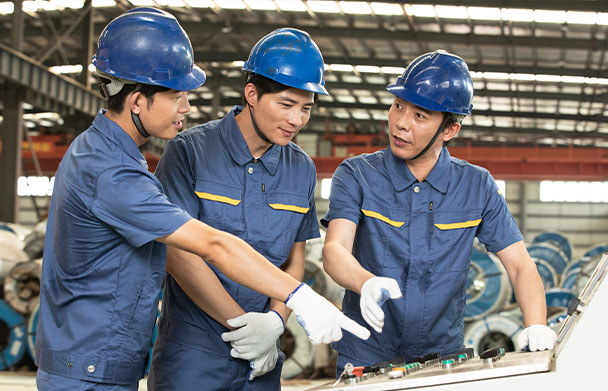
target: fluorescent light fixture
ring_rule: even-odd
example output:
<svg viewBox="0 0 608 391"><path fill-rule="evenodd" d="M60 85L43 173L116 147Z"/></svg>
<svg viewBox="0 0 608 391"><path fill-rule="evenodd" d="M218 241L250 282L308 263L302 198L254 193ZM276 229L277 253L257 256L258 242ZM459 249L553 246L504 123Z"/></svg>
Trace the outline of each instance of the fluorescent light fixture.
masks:
<svg viewBox="0 0 608 391"><path fill-rule="evenodd" d="M541 23L556 23L561 24L566 22L566 11L560 11L538 10L534 10L534 21Z"/></svg>
<svg viewBox="0 0 608 391"><path fill-rule="evenodd" d="M188 5L193 8L210 8L214 7L213 1L209 0L185 0Z"/></svg>
<svg viewBox="0 0 608 391"><path fill-rule="evenodd" d="M330 64L329 67L331 71L346 72L352 72L354 68L352 65L348 64Z"/></svg>
<svg viewBox="0 0 608 391"><path fill-rule="evenodd" d="M603 182L549 181L541 181L539 196L541 202L596 202L608 203L608 182Z"/></svg>
<svg viewBox="0 0 608 391"><path fill-rule="evenodd" d="M235 61L232 61L231 66L232 64L232 68L233 67L241 69L244 65L244 61L238 60Z"/></svg>
<svg viewBox="0 0 608 391"><path fill-rule="evenodd" d="M94 66L91 62L88 66L89 73L90 72L95 72L96 70L95 64Z"/></svg>
<svg viewBox="0 0 608 391"><path fill-rule="evenodd" d="M155 4L153 0L129 0L129 2L136 6L154 6Z"/></svg>
<svg viewBox="0 0 608 391"><path fill-rule="evenodd" d="M0 14L12 14L14 11L14 6L13 2L0 2Z"/></svg>
<svg viewBox="0 0 608 391"><path fill-rule="evenodd" d="M183 0L155 0L155 1L158 5L174 7L185 7L185 4Z"/></svg>
<svg viewBox="0 0 608 391"><path fill-rule="evenodd" d="M474 20L501 20L501 12L499 8L481 7L468 7L469 17Z"/></svg>
<svg viewBox="0 0 608 391"><path fill-rule="evenodd" d="M376 15L403 15L403 10L401 4L385 3L377 2L373 2L370 4L373 11Z"/></svg>
<svg viewBox="0 0 608 391"><path fill-rule="evenodd" d="M59 8L67 8L78 9L83 7L84 5L84 1L82 0L49 0Z"/></svg>
<svg viewBox="0 0 608 391"><path fill-rule="evenodd" d="M379 73L380 71L380 67L376 66L362 65L357 65L356 67L355 65L355 70L362 73Z"/></svg>
<svg viewBox="0 0 608 391"><path fill-rule="evenodd" d="M357 1L340 1L339 3L340 7L344 13L349 14L371 14L371 8L367 2Z"/></svg>
<svg viewBox="0 0 608 391"><path fill-rule="evenodd" d="M247 5L252 9L255 10L276 10L276 6L272 0L246 0Z"/></svg>
<svg viewBox="0 0 608 391"><path fill-rule="evenodd" d="M337 1L323 1L311 0L307 2L307 3L311 10L315 12L322 13L340 13L340 8L336 2Z"/></svg>
<svg viewBox="0 0 608 391"><path fill-rule="evenodd" d="M423 17L435 17L436 15L434 7L431 5L406 5L405 8L407 14L412 16Z"/></svg>
<svg viewBox="0 0 608 391"><path fill-rule="evenodd" d="M530 22L534 21L534 10L528 9L510 9L502 8L501 11L501 16L503 20L522 22Z"/></svg>
<svg viewBox="0 0 608 391"><path fill-rule="evenodd" d="M462 6L435 6L435 10L438 16L442 18L463 19L467 19L469 16L466 7Z"/></svg>
<svg viewBox="0 0 608 391"><path fill-rule="evenodd" d="M78 64L76 65L65 65L53 66L49 68L50 71L56 74L73 74L82 72L82 65Z"/></svg>
<svg viewBox="0 0 608 391"><path fill-rule="evenodd" d="M53 4L47 1L44 1L36 0L34 1L23 1L22 9L26 12L35 12L41 10L48 11L52 11L57 10L57 7Z"/></svg>
<svg viewBox="0 0 608 391"><path fill-rule="evenodd" d="M215 2L220 8L227 9L246 9L246 7L245 3L241 0L215 0Z"/></svg>
<svg viewBox="0 0 608 391"><path fill-rule="evenodd" d="M276 3L279 8L284 11L306 11L306 7L302 1L300 0L275 0Z"/></svg>
<svg viewBox="0 0 608 391"><path fill-rule="evenodd" d="M566 22L569 24L594 24L598 23L599 18L597 13L593 12L580 12L568 11L566 14Z"/></svg>
<svg viewBox="0 0 608 391"><path fill-rule="evenodd" d="M381 72L385 74L404 74L402 73L406 70L405 69L404 67L396 67L388 66L384 66L382 67L381 68Z"/></svg>
<svg viewBox="0 0 608 391"><path fill-rule="evenodd" d="M113 0L93 0L92 3L92 5L94 8L111 7L116 5L116 2Z"/></svg>

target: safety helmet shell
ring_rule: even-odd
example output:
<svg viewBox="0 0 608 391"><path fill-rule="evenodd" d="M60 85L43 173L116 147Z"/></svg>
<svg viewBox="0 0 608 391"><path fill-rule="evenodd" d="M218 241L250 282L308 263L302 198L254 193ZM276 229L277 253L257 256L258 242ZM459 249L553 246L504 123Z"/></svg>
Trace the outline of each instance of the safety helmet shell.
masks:
<svg viewBox="0 0 608 391"><path fill-rule="evenodd" d="M206 76L203 70L194 64L193 50L189 38L174 16L167 12L149 7L139 7L127 11L110 22L104 29L99 38L97 51L92 60L99 73L109 75L114 78L144 84L160 86L181 91L188 91L199 87L206 81Z"/></svg>
<svg viewBox="0 0 608 391"><path fill-rule="evenodd" d="M394 84L389 84L386 89L396 96L418 106L432 111L447 112L460 115L470 115L472 110L473 82L467 65L463 59L455 55L442 50L438 50L434 52L424 54L413 60Z"/></svg>
<svg viewBox="0 0 608 391"><path fill-rule="evenodd" d="M319 49L308 33L294 28L279 28L266 35L255 44L251 51L248 59L243 66L244 71L251 72L265 77L287 86L311 92L328 95L327 91L324 86L324 63L322 55Z"/></svg>

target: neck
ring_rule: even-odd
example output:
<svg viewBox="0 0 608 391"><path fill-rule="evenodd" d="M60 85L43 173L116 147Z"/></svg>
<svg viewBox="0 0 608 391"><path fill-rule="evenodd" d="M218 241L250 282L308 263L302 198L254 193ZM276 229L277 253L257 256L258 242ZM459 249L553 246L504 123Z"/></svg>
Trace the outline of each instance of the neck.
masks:
<svg viewBox="0 0 608 391"><path fill-rule="evenodd" d="M111 110L106 110L105 115L106 117L116 123L126 133L133 139L135 143L138 147L144 144L148 140L142 136L136 128L131 117L131 113L125 108L121 113L117 114L110 111Z"/></svg>
<svg viewBox="0 0 608 391"><path fill-rule="evenodd" d="M419 182L423 182L428 176L437 162L439 158L441 151L441 147L436 149L431 149L417 159L404 161L414 176Z"/></svg>
<svg viewBox="0 0 608 391"><path fill-rule="evenodd" d="M236 121L240 131L247 145L249 150L253 157L261 157L272 145L261 139L257 134L254 128L249 111L249 109L246 105L243 110L236 116Z"/></svg>

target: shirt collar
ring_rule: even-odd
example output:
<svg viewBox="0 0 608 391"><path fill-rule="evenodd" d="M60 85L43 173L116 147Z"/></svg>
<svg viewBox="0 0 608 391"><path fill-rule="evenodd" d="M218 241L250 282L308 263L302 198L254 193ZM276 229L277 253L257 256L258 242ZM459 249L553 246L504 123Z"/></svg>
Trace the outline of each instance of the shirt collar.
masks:
<svg viewBox="0 0 608 391"><path fill-rule="evenodd" d="M144 167L148 169L147 161L140 151L136 143L119 125L107 117L105 115L107 109L101 109L96 115L93 121L92 126L100 132L102 136L109 140L112 143L136 160Z"/></svg>
<svg viewBox="0 0 608 391"><path fill-rule="evenodd" d="M252 161L253 157L239 128L235 117L243 110L243 106L235 106L220 122L220 132L222 140L232 159L239 165L244 165ZM258 160L261 162L271 175L275 174L277 170L281 153L281 147L277 145L272 145Z"/></svg>
<svg viewBox="0 0 608 391"><path fill-rule="evenodd" d="M450 166L451 158L447 148L445 145L442 149L438 160L426 179L427 182L437 190L445 194L447 191L450 175Z"/></svg>
<svg viewBox="0 0 608 391"><path fill-rule="evenodd" d="M390 146L388 146L385 155L385 163L393 186L396 191L402 191L418 181L411 172L405 161L399 158L392 153ZM449 181L450 155L446 147L443 147L439 158L426 180L431 186L442 193L446 193Z"/></svg>

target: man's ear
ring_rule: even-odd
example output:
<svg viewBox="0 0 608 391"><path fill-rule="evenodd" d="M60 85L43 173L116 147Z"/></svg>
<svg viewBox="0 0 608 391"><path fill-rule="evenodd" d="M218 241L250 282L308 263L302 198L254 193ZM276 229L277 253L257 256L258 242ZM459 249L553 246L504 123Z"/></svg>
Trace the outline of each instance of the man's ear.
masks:
<svg viewBox="0 0 608 391"><path fill-rule="evenodd" d="M244 94L245 99L247 103L250 107L254 107L257 102L258 98L258 96L257 89L253 83L247 83L245 87Z"/></svg>
<svg viewBox="0 0 608 391"><path fill-rule="evenodd" d="M133 114L138 115L139 115L141 111L142 105L144 105L146 100L145 96L139 91L131 93L126 99L128 104L128 107Z"/></svg>
<svg viewBox="0 0 608 391"><path fill-rule="evenodd" d="M459 122L455 122L445 128L444 129L442 133L443 133L443 141L446 142L450 140L455 137L459 132L461 128L461 124Z"/></svg>

